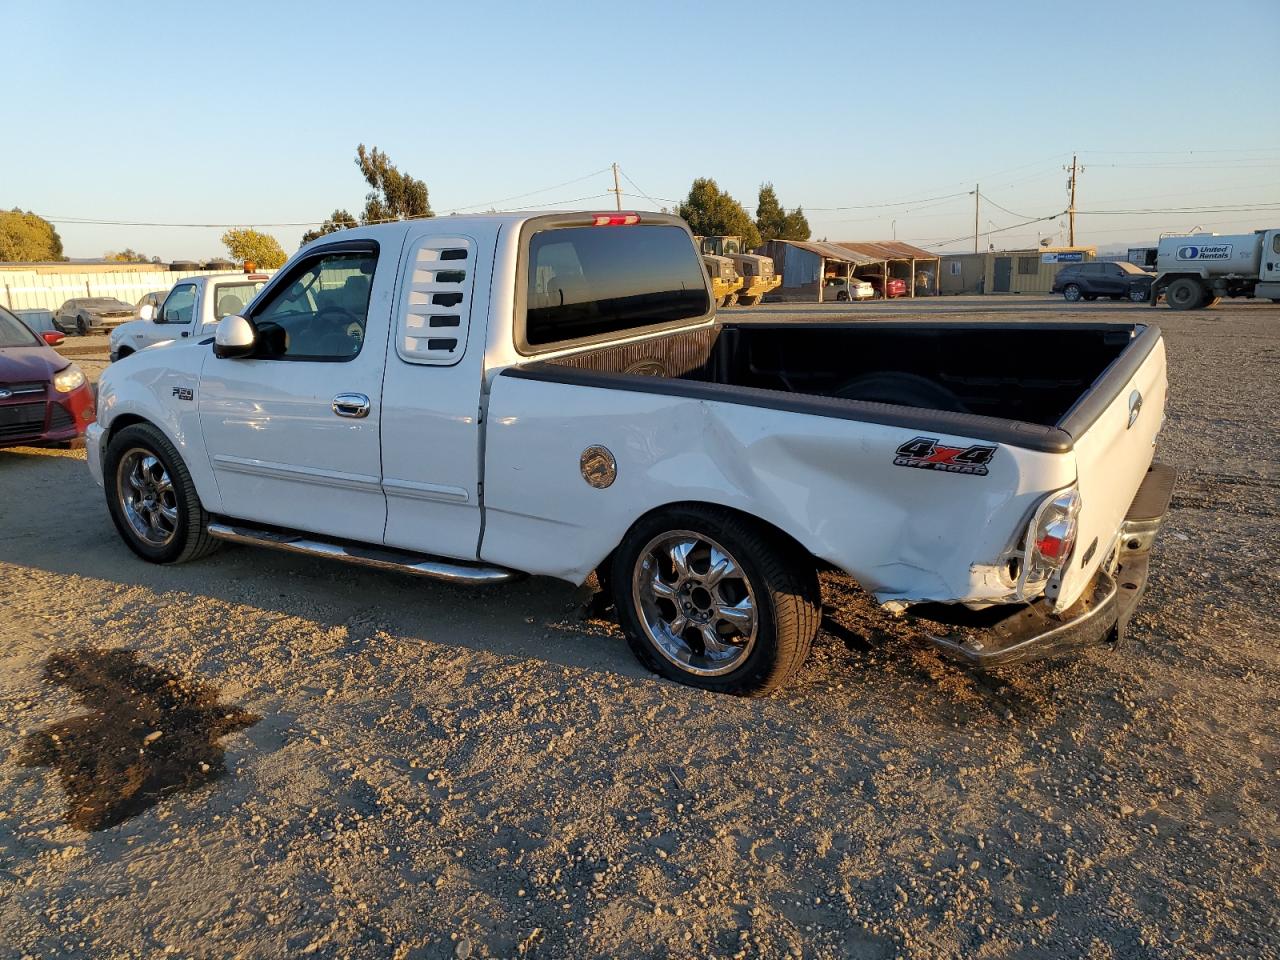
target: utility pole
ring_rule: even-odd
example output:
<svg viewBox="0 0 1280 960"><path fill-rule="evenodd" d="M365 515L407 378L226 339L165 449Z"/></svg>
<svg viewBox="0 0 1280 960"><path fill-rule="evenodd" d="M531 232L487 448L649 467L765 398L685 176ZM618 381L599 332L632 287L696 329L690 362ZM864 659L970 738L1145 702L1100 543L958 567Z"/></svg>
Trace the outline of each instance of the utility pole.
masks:
<svg viewBox="0 0 1280 960"><path fill-rule="evenodd" d="M1070 172L1069 188L1070 192L1070 201L1068 210L1069 220L1069 246L1074 247L1075 243L1076 188L1077 184L1077 173L1084 169L1078 166L1077 155L1073 154L1073 158L1071 166L1067 168Z"/></svg>
<svg viewBox="0 0 1280 960"><path fill-rule="evenodd" d="M618 165L616 162L612 164L613 177L615 186L610 192L614 192L616 201L616 209L621 212L622 208L621 198L622 194L619 182L619 170Z"/></svg>
<svg viewBox="0 0 1280 960"><path fill-rule="evenodd" d="M975 198L974 240L974 252L979 253L979 212L980 190L979 185L975 184L974 194Z"/></svg>

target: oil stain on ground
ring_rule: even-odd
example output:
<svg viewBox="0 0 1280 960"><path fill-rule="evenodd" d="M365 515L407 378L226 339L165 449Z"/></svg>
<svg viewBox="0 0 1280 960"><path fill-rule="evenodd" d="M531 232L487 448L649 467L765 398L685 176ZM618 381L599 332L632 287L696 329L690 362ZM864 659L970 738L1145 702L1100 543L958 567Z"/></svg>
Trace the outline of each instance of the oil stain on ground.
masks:
<svg viewBox="0 0 1280 960"><path fill-rule="evenodd" d="M118 824L173 793L195 789L225 774L224 752L218 742L222 737L256 723L261 717L218 703L219 689L203 681L183 677L140 661L133 650L88 648L53 654L44 666L44 681L64 685L91 712L29 734L20 761L26 765L55 767L67 797L66 822L82 830L99 830Z"/></svg>

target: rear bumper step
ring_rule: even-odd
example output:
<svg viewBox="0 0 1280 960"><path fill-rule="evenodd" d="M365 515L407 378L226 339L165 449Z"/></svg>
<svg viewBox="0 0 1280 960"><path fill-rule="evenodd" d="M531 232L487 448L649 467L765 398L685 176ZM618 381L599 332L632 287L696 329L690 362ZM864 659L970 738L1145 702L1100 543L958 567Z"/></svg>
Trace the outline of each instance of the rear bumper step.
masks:
<svg viewBox="0 0 1280 960"><path fill-rule="evenodd" d="M454 583L479 585L504 583L517 579L524 575L507 569L433 557L371 546L318 540L302 534L226 522L215 521L209 524L208 533L217 540L270 548L287 552L342 561L347 563Z"/></svg>
<svg viewBox="0 0 1280 960"><path fill-rule="evenodd" d="M1054 614L1045 599L1006 612L994 607L983 626L940 635L930 633L929 639L946 655L980 667L991 667L1054 656L1081 647L1123 638L1134 611L1144 593L1148 579L1150 551L1171 499L1175 474L1173 468L1161 463L1153 463L1132 503L1119 532L1114 569L1100 569L1087 593L1063 614Z"/></svg>

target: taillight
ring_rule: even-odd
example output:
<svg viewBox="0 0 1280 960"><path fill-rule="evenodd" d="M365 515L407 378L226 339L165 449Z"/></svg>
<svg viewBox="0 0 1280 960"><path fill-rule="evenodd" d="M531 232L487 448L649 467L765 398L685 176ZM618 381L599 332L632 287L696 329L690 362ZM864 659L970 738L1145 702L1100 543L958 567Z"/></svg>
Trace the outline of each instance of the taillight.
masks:
<svg viewBox="0 0 1280 960"><path fill-rule="evenodd" d="M636 213L618 213L616 214L595 214L593 220L593 226L611 226L634 225L640 223L640 216Z"/></svg>
<svg viewBox="0 0 1280 960"><path fill-rule="evenodd" d="M1078 489L1071 487L1048 498L1037 511L1028 532L1027 564L1025 583L1040 583L1046 581L1064 565L1070 557L1077 533L1077 521L1081 505Z"/></svg>

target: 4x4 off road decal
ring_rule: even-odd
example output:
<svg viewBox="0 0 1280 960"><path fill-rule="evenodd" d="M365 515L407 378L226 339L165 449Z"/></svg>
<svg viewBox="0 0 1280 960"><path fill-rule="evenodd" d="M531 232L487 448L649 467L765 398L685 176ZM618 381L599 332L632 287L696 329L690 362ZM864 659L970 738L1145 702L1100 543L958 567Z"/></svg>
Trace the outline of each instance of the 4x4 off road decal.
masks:
<svg viewBox="0 0 1280 960"><path fill-rule="evenodd" d="M900 445L895 452L894 464L899 466L935 470L951 473L985 476L989 473L987 465L991 460L996 450L995 446L974 445L967 447L954 447L942 445L936 438L917 437Z"/></svg>

